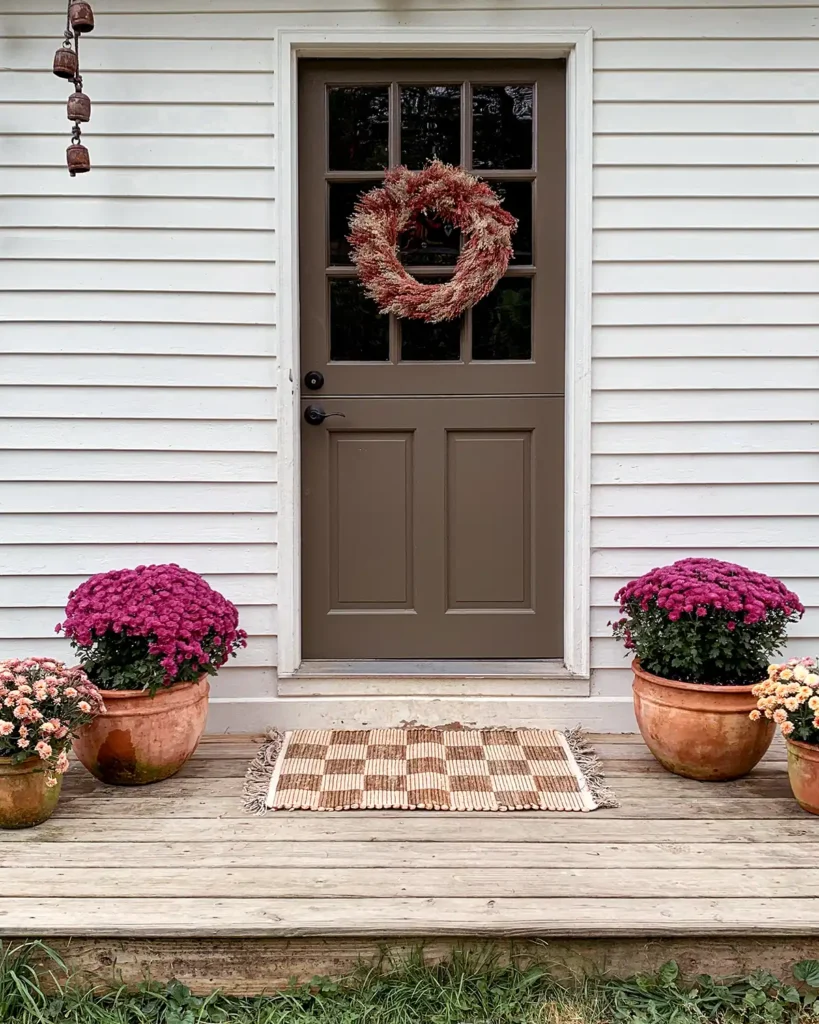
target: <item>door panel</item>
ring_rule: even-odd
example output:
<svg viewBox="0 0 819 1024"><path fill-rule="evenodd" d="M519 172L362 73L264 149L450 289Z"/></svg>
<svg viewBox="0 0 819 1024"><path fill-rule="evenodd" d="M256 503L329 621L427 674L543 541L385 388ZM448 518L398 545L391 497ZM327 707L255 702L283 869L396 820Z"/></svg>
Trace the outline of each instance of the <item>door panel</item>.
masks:
<svg viewBox="0 0 819 1024"><path fill-rule="evenodd" d="M308 659L443 658L558 658L562 656L563 448L564 399L523 397L511 399L335 399L331 410L346 414L317 427L303 424L303 487L304 657ZM343 498L337 498L341 468L349 474Z"/></svg>
<svg viewBox="0 0 819 1024"><path fill-rule="evenodd" d="M531 562L532 548L531 529L532 431L451 431L447 432L447 521L448 611L476 608L515 608L532 610Z"/></svg>
<svg viewBox="0 0 819 1024"><path fill-rule="evenodd" d="M563 466L565 293L565 63L561 61L306 61L299 70L301 366L303 404L344 416L311 425L302 420L303 654L309 660L560 658L563 652ZM491 294L457 320L434 325L382 315L363 291L350 260L348 221L358 196L381 183L385 168L403 162L416 169L435 157L465 166L490 183L519 222L510 269ZM411 274L431 283L452 275L462 243L459 232L437 218L434 209L421 216L397 242L402 261Z"/></svg>
<svg viewBox="0 0 819 1024"><path fill-rule="evenodd" d="M331 430L327 432L330 482L328 507L331 527L331 548L329 556L331 572L331 612L354 608L406 608L410 606L412 590L412 513L413 497L412 432L396 433Z"/></svg>

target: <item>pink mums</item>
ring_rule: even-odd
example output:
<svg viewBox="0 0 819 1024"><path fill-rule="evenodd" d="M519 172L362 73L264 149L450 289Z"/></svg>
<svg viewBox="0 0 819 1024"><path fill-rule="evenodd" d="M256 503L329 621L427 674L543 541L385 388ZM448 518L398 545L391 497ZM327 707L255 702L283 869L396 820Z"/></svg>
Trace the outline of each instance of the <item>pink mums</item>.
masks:
<svg viewBox="0 0 819 1024"><path fill-rule="evenodd" d="M787 618L804 613L804 608L797 596L777 580L738 565L707 558L687 558L664 567L654 569L623 587L615 596L623 613L634 603L644 611L655 601L658 608L665 609L669 621L678 621L685 612L703 618L715 609L729 613L727 628L733 632L738 620L749 626L767 618L770 611L780 612Z"/></svg>
<svg viewBox="0 0 819 1024"><path fill-rule="evenodd" d="M174 564L137 567L93 576L70 594L64 622L57 625L56 632L64 632L81 654L98 667L102 660L100 650L104 648L106 660L124 663L143 654L159 664L165 673L164 686L177 682L184 671L215 673L238 648L246 646L246 633L238 627L238 612L233 604L210 587L200 575ZM133 638L143 638L145 645L135 643Z"/></svg>
<svg viewBox="0 0 819 1024"><path fill-rule="evenodd" d="M771 658L785 647L788 623L797 621L805 611L797 596L779 581L738 565L708 558L689 558L652 570L621 588L615 596L624 617L612 624L614 634L648 672L666 679L715 685L753 685L761 679Z"/></svg>

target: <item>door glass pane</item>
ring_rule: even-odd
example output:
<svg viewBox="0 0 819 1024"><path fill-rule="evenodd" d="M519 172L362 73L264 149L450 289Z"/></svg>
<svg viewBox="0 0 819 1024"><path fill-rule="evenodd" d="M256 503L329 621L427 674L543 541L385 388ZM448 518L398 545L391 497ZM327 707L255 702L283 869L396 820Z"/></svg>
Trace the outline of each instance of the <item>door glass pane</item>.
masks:
<svg viewBox="0 0 819 1024"><path fill-rule="evenodd" d="M429 323L419 320L404 318L398 320L401 333L401 360L406 361L456 361L460 359L461 338L463 317L457 319L435 323ZM435 284L442 283L449 278L423 278L424 283Z"/></svg>
<svg viewBox="0 0 819 1024"><path fill-rule="evenodd" d="M533 85L485 86L476 85L473 90L473 166L477 169L481 168L510 169L531 168L533 149Z"/></svg>
<svg viewBox="0 0 819 1024"><path fill-rule="evenodd" d="M440 218L433 211L426 211L416 217L401 235L399 242L399 252L401 260L404 264L421 266L434 265L454 265L459 255L461 237L460 230Z"/></svg>
<svg viewBox="0 0 819 1024"><path fill-rule="evenodd" d="M533 264L532 239L532 182L489 182L489 183L502 200L503 207L518 219L518 228L511 238L514 251L511 264Z"/></svg>
<svg viewBox="0 0 819 1024"><path fill-rule="evenodd" d="M472 348L473 360L529 360L532 354L531 333L531 278L506 278L501 280L493 291L473 308Z"/></svg>
<svg viewBox="0 0 819 1024"><path fill-rule="evenodd" d="M331 170L376 170L386 167L388 161L389 95L387 86L369 87L354 86L329 89L329 165Z"/></svg>
<svg viewBox="0 0 819 1024"><path fill-rule="evenodd" d="M329 188L329 256L331 265L350 265L350 248L347 238L350 232L349 221L358 198L374 187L375 183L330 183Z"/></svg>
<svg viewBox="0 0 819 1024"><path fill-rule="evenodd" d="M354 278L330 280L330 358L334 361L389 361L389 318L379 312L374 302L368 297L359 281Z"/></svg>
<svg viewBox="0 0 819 1024"><path fill-rule="evenodd" d="M436 158L448 163L458 164L460 160L460 134L461 90L459 86L401 86L401 162L413 169L422 168L427 161Z"/></svg>

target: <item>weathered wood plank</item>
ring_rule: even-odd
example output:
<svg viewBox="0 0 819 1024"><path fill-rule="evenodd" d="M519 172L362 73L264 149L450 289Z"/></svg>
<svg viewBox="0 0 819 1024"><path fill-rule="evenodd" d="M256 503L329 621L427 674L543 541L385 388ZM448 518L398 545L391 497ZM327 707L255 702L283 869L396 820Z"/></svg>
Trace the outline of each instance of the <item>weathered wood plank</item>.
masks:
<svg viewBox="0 0 819 1024"><path fill-rule="evenodd" d="M85 938L49 939L49 944L65 960L70 974L90 987L106 989L140 985L148 975L160 983L176 979L201 996L218 989L233 995L259 995L287 987L292 979L305 983L317 976L338 977L349 974L362 964L378 965L386 957L399 962L413 955L432 965L449 958L455 950L490 951L502 962L526 963L527 958L542 962L545 954L553 972L571 982L586 974L620 977L653 972L669 960L675 960L688 978L706 972L722 977L743 976L761 968L785 979L794 963L816 956L816 937L699 937L695 938L662 938L551 939L545 952L541 941L509 940L490 943L480 940L420 937L414 940L329 937L243 940L217 937L160 939ZM52 964L45 963L45 973L54 969Z"/></svg>
<svg viewBox="0 0 819 1024"><path fill-rule="evenodd" d="M51 898L115 898L127 891L129 899L162 897L207 899L276 898L374 897L382 901L400 898L523 898L528 899L576 897L618 899L625 892L639 892L642 898L662 899L672 890L676 898L745 898L749 904L761 898L814 898L819 906L815 879L801 868L691 868L683 871L651 867L617 868L605 865L587 868L518 865L512 857L513 867L501 868L495 862L478 867L419 867L409 858L406 866L384 867L375 866L347 867L335 863L326 866L268 867L263 864L241 867L215 865L204 867L185 865L117 868L95 866L93 873L84 868L40 867L36 872L19 867L4 868L0 876L0 897L41 897L45 890Z"/></svg>
<svg viewBox="0 0 819 1024"><path fill-rule="evenodd" d="M698 796L734 799L740 801L756 798L786 798L792 795L786 772L778 772L772 775L758 774L727 782L713 782L705 783L695 780L682 778L666 773L657 776L641 774L618 777L611 783L619 799L627 803L630 797L660 799L690 797L695 800ZM220 788L227 790L230 779L225 781Z"/></svg>
<svg viewBox="0 0 819 1024"><path fill-rule="evenodd" d="M803 818L807 815L792 799L747 797L698 798L696 794L687 799L674 796L665 799L661 794L654 797L629 797L621 807L590 812L601 818L660 819L675 820L709 818L758 819ZM143 792L130 791L134 795L121 799L96 793L92 796L66 794L62 797L56 813L56 820L71 818L134 817L161 819L181 817L210 820L217 818L245 818L248 814L241 808L239 797L170 797L163 799L145 797ZM534 815L545 823L580 816L580 812L508 812L502 816L507 819L518 813ZM461 820L479 816L481 812L453 812L448 813ZM381 817L385 812L355 811L356 816ZM328 817L338 818L341 814L327 812Z"/></svg>
<svg viewBox="0 0 819 1024"><path fill-rule="evenodd" d="M664 771L645 746L642 740L627 744L597 743L593 745L595 751L604 764L629 760L655 765L660 771ZM761 760L760 765L783 764L787 763L787 754L785 748L775 743Z"/></svg>
<svg viewBox="0 0 819 1024"><path fill-rule="evenodd" d="M154 937L193 936L278 937L308 935L420 936L430 934L488 936L630 936L723 934L806 935L819 933L819 898L717 898L663 899L557 898L533 899L439 898L195 899L165 898L44 898L5 898L0 905L0 933L11 936L147 936Z"/></svg>
<svg viewBox="0 0 819 1024"><path fill-rule="evenodd" d="M33 830L0 831L0 846L72 844L65 856L77 857L77 845L171 843L198 847L196 858L207 855L207 847L224 842L270 843L354 842L383 844L406 841L408 837L427 843L494 843L570 844L574 850L585 844L699 843L704 844L819 843L819 819L806 814L792 820L643 820L636 826L634 821L602 818L596 813L557 819L551 814L510 815L489 813L471 817L468 830L458 815L421 812L406 814L383 812L379 815L294 812L226 821L213 819L203 828L200 819L144 818L119 817L99 818L56 817ZM144 857L137 847L134 856Z"/></svg>
<svg viewBox="0 0 819 1024"><path fill-rule="evenodd" d="M674 880L699 869L719 870L784 868L795 857L792 845L780 842L736 843L644 842L640 843L506 842L395 842L317 841L295 844L289 841L213 841L208 844L166 841L143 843L102 841L71 843L65 864L42 863L34 872L21 855L20 844L0 844L0 894L14 895L16 883L30 876L37 892L54 892L52 884L68 878L79 884L79 871L88 876L90 890L111 868L119 883L140 877L138 868L172 869L193 885L194 878L202 882L201 895L212 895L211 883L220 884L212 869L307 870L388 869L392 870L442 868L465 869L553 869L563 867L609 872L619 869L676 869ZM819 834L816 841L799 845L799 863L819 863ZM122 887L111 894L122 894Z"/></svg>

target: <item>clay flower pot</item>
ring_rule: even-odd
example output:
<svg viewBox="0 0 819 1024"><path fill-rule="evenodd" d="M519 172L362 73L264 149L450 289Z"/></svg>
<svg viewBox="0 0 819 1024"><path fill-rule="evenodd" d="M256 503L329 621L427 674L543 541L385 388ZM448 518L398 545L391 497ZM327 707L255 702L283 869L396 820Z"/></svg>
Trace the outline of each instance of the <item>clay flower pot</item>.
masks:
<svg viewBox="0 0 819 1024"><path fill-rule="evenodd" d="M81 763L97 778L106 783L116 785L141 785L159 781L175 775L195 752L204 730L207 716L209 689L208 676L204 674L195 682L178 684L158 691L153 698L145 691L100 691L107 710L78 732L74 741L74 750Z"/></svg>
<svg viewBox="0 0 819 1024"><path fill-rule="evenodd" d="M742 777L753 769L770 746L775 730L773 721L750 721L749 714L758 705L751 686L716 686L681 682L658 677L644 671L636 659L632 665L634 675L633 692L635 712L642 737L655 758L668 770L683 777L706 781L722 781Z"/></svg>
<svg viewBox="0 0 819 1024"><path fill-rule="evenodd" d="M18 829L36 826L47 820L55 812L61 789L62 776L57 775L57 784L51 787L47 786L48 775L42 761L37 755L14 765L10 758L0 758L0 829Z"/></svg>
<svg viewBox="0 0 819 1024"><path fill-rule="evenodd" d="M812 814L819 814L819 746L787 738L787 743L789 779L794 796L801 807Z"/></svg>

